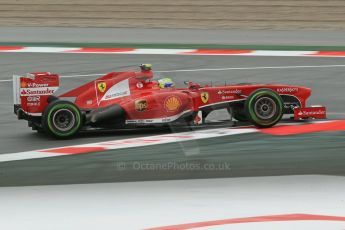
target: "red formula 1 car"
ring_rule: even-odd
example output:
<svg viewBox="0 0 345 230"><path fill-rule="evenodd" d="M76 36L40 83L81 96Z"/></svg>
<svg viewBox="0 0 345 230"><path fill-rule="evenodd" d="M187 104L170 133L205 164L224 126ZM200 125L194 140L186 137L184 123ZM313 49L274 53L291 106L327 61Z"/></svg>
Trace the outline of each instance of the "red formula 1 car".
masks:
<svg viewBox="0 0 345 230"><path fill-rule="evenodd" d="M249 122L260 128L272 127L281 120L284 114L293 114L294 120L307 119L326 119L326 109L322 106L306 107L306 102L311 94L311 89L305 87L286 85L262 84L244 84L220 86L204 86L191 82L186 82L187 86L183 88L175 88L174 83L169 79L153 80L153 74L150 64L142 64L139 72L112 72L59 96L54 96L59 86L59 75L44 72L40 73L32 73L25 77L14 76L14 111L18 118L28 120L29 126L36 130L45 132L59 138L67 138L76 134L81 130L100 128L112 129L117 128L150 126L172 124L202 124L210 112L219 109L226 109L237 121Z"/></svg>

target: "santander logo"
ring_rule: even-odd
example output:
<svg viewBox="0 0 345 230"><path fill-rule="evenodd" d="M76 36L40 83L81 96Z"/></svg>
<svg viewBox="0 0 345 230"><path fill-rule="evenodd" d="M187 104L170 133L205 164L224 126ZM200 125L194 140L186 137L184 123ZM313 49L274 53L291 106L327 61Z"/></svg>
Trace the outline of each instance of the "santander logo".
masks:
<svg viewBox="0 0 345 230"><path fill-rule="evenodd" d="M36 96L51 95L59 88L57 87L47 87L43 88L22 88L20 91L20 96Z"/></svg>
<svg viewBox="0 0 345 230"><path fill-rule="evenodd" d="M320 110L316 111L301 111L297 114L300 116L304 116L319 115L325 115L326 113L327 112L323 110Z"/></svg>

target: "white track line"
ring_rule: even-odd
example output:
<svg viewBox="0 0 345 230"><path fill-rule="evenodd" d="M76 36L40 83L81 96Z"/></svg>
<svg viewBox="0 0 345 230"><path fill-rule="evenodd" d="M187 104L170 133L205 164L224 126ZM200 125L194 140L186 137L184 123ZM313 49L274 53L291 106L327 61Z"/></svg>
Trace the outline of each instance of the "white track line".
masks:
<svg viewBox="0 0 345 230"><path fill-rule="evenodd" d="M209 71L218 71L237 70L251 70L270 69L290 69L309 68L328 68L341 67L345 67L345 65L321 65L317 66L279 66L259 67L235 67L225 68L205 69L192 69L172 70L156 71L154 71L158 73L173 72L190 72Z"/></svg>
<svg viewBox="0 0 345 230"><path fill-rule="evenodd" d="M50 153L48 154L43 152L35 151L25 151L27 152L22 152L7 154L0 154L0 162L5 162L21 160L26 160L44 158L55 157L62 156L62 154Z"/></svg>
<svg viewBox="0 0 345 230"><path fill-rule="evenodd" d="M12 82L12 79L8 79L4 80L0 80L0 84L2 82Z"/></svg>
<svg viewBox="0 0 345 230"><path fill-rule="evenodd" d="M195 69L191 69L171 70L167 70L155 71L153 72L159 73L163 73L184 72L192 72L213 71L218 71L239 70L251 70L272 69L290 69L311 68L330 68L345 67L345 65L320 65L318 66L270 66L264 67L266 66L260 67L233 67L225 68ZM69 78L88 77L101 76L107 74L105 73L98 73L100 74L95 74L75 75L62 75L59 77L64 78ZM3 80L0 80L0 83L5 82L12 82L12 79L7 79Z"/></svg>
<svg viewBox="0 0 345 230"><path fill-rule="evenodd" d="M59 77L64 78L73 78L82 77L86 77L101 76L107 74L105 73L101 73L97 74L93 74L77 75L62 75Z"/></svg>

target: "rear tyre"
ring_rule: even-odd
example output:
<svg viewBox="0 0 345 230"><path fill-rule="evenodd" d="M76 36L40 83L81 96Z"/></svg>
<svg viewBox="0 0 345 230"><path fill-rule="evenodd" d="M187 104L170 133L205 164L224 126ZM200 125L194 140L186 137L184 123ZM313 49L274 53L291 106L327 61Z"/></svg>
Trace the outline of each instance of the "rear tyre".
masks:
<svg viewBox="0 0 345 230"><path fill-rule="evenodd" d="M55 137L60 139L69 138L73 136L78 133L82 125L82 118L81 113L78 107L74 104L68 101L59 100L55 100L48 105L45 110L42 117L42 126L45 132Z"/></svg>
<svg viewBox="0 0 345 230"><path fill-rule="evenodd" d="M275 92L269 89L259 89L251 94L247 99L245 105L245 114L254 125L260 128L268 128L273 126L281 120L284 113L284 104L282 98Z"/></svg>

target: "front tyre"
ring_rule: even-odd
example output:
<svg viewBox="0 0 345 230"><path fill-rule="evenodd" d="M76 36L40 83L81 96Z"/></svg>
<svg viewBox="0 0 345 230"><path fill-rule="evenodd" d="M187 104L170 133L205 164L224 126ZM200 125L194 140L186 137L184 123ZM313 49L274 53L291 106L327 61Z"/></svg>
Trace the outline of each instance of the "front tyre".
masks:
<svg viewBox="0 0 345 230"><path fill-rule="evenodd" d="M57 138L69 138L73 136L78 133L82 125L82 118L81 113L78 107L74 104L68 101L59 100L55 100L48 105L45 110L42 117L42 126L45 132Z"/></svg>
<svg viewBox="0 0 345 230"><path fill-rule="evenodd" d="M256 126L260 128L268 128L273 126L281 120L284 113L284 103L281 97L275 92L269 89L259 89L251 94L247 99L245 105L245 111L246 115L252 123Z"/></svg>

